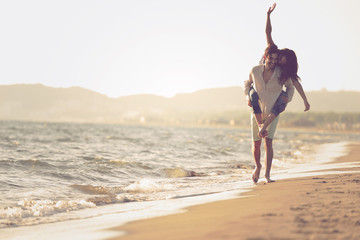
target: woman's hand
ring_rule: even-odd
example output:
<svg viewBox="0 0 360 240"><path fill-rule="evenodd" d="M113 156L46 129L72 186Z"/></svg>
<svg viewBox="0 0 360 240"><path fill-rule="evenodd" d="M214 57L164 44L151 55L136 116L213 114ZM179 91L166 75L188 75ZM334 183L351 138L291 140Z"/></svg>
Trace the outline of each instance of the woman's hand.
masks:
<svg viewBox="0 0 360 240"><path fill-rule="evenodd" d="M305 112L310 110L310 105L308 101L304 101L305 108L304 112L305 110Z"/></svg>
<svg viewBox="0 0 360 240"><path fill-rule="evenodd" d="M272 32L272 28L271 24L270 15L275 8L276 7L276 3L274 3L269 9L267 13L266 28L265 27L266 38L268 46L270 46L274 45L276 46L274 42L272 39L271 32Z"/></svg>
<svg viewBox="0 0 360 240"><path fill-rule="evenodd" d="M248 95L246 98L247 103L249 107L252 107L251 101Z"/></svg>
<svg viewBox="0 0 360 240"><path fill-rule="evenodd" d="M276 6L276 3L274 3L269 9L267 13L269 15L272 13Z"/></svg>

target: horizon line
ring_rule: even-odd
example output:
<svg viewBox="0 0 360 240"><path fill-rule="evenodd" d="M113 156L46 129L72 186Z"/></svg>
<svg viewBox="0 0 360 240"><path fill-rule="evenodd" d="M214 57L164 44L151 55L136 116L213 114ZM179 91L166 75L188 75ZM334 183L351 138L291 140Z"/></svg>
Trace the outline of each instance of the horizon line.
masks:
<svg viewBox="0 0 360 240"><path fill-rule="evenodd" d="M104 95L109 98L118 98L125 97L151 95L149 96L154 96L166 98L172 98L178 95L182 95L191 94L202 91L219 89L234 88L244 88L241 86L231 86L215 87L203 88L189 92L182 92L176 93L171 96L165 96L160 94L152 93L134 93L126 95L122 95L115 97L107 95L109 94L104 93L88 88L80 86L72 86L62 87L52 86L46 85L42 83L16 83L12 84L0 84L0 87L6 87L23 85L24 86L41 86L49 88L60 89L65 89L78 88ZM305 89L305 92L359 92L360 94L360 90L349 90L345 89L335 90L329 90L324 87L318 90L312 90L306 91Z"/></svg>

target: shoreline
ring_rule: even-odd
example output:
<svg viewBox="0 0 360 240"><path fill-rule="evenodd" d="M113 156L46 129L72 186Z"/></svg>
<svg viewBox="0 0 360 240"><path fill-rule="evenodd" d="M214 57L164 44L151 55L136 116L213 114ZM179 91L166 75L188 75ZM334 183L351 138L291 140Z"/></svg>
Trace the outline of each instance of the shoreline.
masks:
<svg viewBox="0 0 360 240"><path fill-rule="evenodd" d="M241 239L360 239L360 209L360 191L360 143L348 143L346 148L350 151L345 155L323 165L326 169L326 164L348 164L352 162L355 166L314 171L312 176L282 179L270 184L259 183L249 192L243 194L241 198L212 202L190 207L180 213L131 222L115 228L109 229L113 232L118 232L118 237L108 239L119 240L144 239L148 240L157 239ZM325 171L331 172L336 170L341 172L333 174L325 174Z"/></svg>

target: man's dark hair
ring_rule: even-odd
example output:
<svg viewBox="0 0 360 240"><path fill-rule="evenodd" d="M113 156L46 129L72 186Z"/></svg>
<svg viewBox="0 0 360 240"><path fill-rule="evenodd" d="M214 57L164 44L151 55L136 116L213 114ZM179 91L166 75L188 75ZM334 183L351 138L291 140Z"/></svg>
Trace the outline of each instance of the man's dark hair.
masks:
<svg viewBox="0 0 360 240"><path fill-rule="evenodd" d="M275 45L272 45L268 46L265 50L265 54L264 52L265 57L271 56L269 55L276 53L274 54L278 54L279 52L279 50L277 46Z"/></svg>

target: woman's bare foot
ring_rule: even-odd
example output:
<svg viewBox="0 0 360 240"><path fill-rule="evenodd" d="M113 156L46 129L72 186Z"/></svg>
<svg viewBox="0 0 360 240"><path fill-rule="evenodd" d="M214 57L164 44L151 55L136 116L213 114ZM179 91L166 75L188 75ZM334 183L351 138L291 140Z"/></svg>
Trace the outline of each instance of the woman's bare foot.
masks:
<svg viewBox="0 0 360 240"><path fill-rule="evenodd" d="M261 169L261 165L258 167L256 167L252 175L252 179L254 183L257 183L259 179Z"/></svg>

